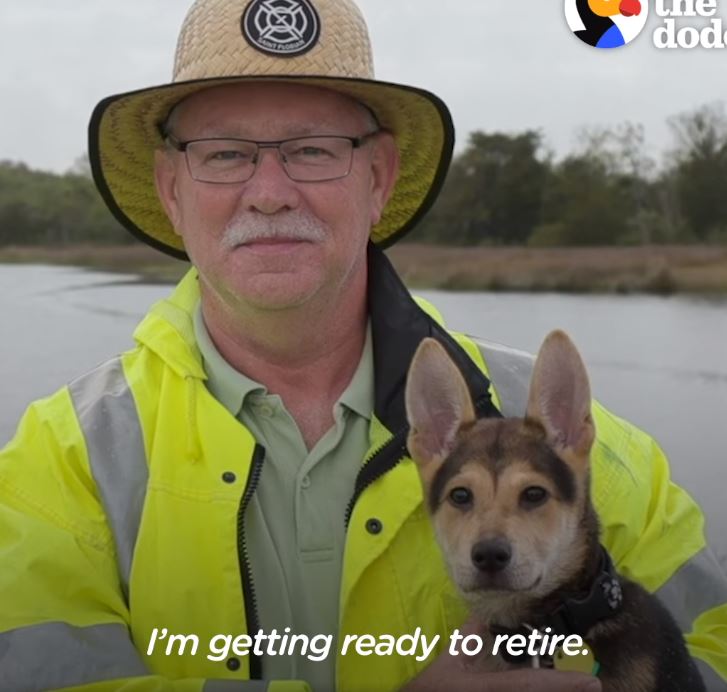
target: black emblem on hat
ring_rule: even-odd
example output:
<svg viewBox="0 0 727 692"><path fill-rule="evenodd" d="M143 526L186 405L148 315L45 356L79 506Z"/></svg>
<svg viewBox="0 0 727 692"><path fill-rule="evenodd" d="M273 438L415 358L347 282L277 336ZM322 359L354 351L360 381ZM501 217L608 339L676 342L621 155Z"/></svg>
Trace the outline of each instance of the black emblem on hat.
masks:
<svg viewBox="0 0 727 692"><path fill-rule="evenodd" d="M309 0L253 0L246 8L241 21L242 33L248 43L261 52L280 57L293 57L306 53L317 43L320 33L320 20L317 12Z"/></svg>

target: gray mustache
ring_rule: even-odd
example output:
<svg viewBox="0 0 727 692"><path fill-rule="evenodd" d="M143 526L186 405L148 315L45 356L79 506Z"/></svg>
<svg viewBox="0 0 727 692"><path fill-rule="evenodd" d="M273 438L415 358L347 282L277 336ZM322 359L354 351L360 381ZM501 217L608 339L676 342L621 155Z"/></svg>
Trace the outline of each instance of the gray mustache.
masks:
<svg viewBox="0 0 727 692"><path fill-rule="evenodd" d="M282 216L263 216L247 212L235 216L225 228L221 242L224 248L231 249L246 243L263 239L284 239L298 241L320 242L325 239L328 232L327 226L311 214L302 212L289 212Z"/></svg>

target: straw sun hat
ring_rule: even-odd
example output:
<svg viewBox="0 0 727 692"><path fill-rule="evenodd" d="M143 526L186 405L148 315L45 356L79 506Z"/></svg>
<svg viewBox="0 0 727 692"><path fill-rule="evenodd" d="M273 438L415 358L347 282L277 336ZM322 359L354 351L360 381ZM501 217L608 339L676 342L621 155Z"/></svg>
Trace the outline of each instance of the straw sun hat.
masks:
<svg viewBox="0 0 727 692"><path fill-rule="evenodd" d="M172 83L108 97L96 106L89 125L89 154L95 182L112 213L135 236L167 254L186 260L181 238L176 235L157 197L153 177L153 154L163 144L159 128L175 105L193 93L216 85L257 80L279 80L323 87L347 95L369 106L383 128L393 133L401 153L401 174L380 222L372 230L372 240L384 248L406 233L429 208L439 192L451 158L454 137L451 116L445 104L432 93L408 86L375 81L368 32L362 15L352 0L197 0L187 15L179 35Z"/></svg>

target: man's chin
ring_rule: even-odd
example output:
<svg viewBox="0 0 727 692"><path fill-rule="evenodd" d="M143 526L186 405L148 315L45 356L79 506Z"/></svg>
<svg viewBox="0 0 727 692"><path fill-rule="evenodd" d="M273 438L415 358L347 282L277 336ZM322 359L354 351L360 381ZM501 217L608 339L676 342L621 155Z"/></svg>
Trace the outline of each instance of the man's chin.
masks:
<svg viewBox="0 0 727 692"><path fill-rule="evenodd" d="M269 311L279 311L297 308L306 304L316 293L319 287L317 282L311 276L307 276L300 266L289 271L257 272L253 275L247 275L241 283L240 277L234 277L229 289L239 301L255 309Z"/></svg>

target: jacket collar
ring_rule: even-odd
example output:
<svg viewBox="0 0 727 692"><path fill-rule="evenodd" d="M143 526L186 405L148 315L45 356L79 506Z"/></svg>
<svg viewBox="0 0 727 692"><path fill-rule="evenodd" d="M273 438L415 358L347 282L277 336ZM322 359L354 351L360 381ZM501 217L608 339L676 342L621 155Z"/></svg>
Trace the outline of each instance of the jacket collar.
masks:
<svg viewBox="0 0 727 692"><path fill-rule="evenodd" d="M369 309L371 317L374 349L375 395L375 415L393 433L407 428L404 394L407 374L412 359L421 341L428 336L434 338L442 344L462 372L480 414L486 416L500 416L489 395L490 381L443 327L416 303L381 249L370 243L369 250Z"/></svg>
<svg viewBox="0 0 727 692"><path fill-rule="evenodd" d="M171 295L154 304L134 332L136 342L154 352L166 365L183 378L206 380L201 357L195 338L193 320L193 311L200 298L197 269L192 268L177 285Z"/></svg>
<svg viewBox="0 0 727 692"><path fill-rule="evenodd" d="M347 508L346 523L350 521L355 506L362 493L379 478L390 471L409 455L407 447L408 426L405 405L405 385L410 363L423 338L434 337L447 351L462 372L471 394L477 415L483 417L501 417L491 398L489 380L458 344L435 319L418 306L381 250L370 243L369 250L369 307L374 345L375 417L391 434L388 440L371 454L362 467L356 479L354 493Z"/></svg>

